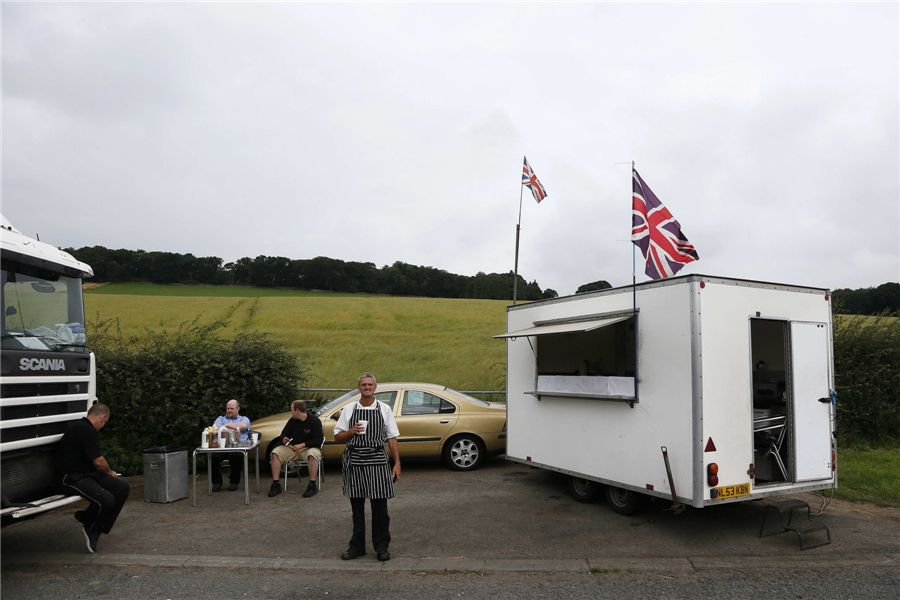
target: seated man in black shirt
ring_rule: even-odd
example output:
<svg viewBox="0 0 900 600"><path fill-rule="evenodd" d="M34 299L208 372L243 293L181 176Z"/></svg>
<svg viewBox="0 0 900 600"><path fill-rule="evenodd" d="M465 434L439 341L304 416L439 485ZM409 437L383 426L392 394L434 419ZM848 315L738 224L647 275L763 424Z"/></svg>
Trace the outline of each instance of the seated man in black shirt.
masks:
<svg viewBox="0 0 900 600"><path fill-rule="evenodd" d="M58 444L56 456L54 485L59 493L77 494L90 501L88 509L75 512L75 519L81 523L88 549L92 553L96 552L100 533L109 533L129 495L130 485L118 479L119 474L111 470L100 450L97 440L97 432L105 426L110 416L109 408L103 404L95 404L89 409L86 417L77 422L72 423Z"/></svg>
<svg viewBox="0 0 900 600"><path fill-rule="evenodd" d="M320 447L324 439L322 424L318 417L306 411L306 403L302 400L295 400L291 406L292 418L288 420L281 434L281 441L283 445L276 447L271 454L271 468L273 481L268 497L273 497L281 493L281 486L279 482L282 464L295 460L303 460L307 461L310 480L308 487L302 496L307 498L313 496L317 493L316 481L318 473L318 464L321 459Z"/></svg>

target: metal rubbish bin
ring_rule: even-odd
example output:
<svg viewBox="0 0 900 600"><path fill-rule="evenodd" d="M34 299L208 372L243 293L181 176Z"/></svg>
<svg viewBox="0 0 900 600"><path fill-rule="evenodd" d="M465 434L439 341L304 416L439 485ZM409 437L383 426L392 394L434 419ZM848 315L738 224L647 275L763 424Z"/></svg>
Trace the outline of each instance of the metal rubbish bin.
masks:
<svg viewBox="0 0 900 600"><path fill-rule="evenodd" d="M144 502L169 503L188 497L189 480L188 473L188 455L186 447L163 447L145 449L143 453L144 487Z"/></svg>

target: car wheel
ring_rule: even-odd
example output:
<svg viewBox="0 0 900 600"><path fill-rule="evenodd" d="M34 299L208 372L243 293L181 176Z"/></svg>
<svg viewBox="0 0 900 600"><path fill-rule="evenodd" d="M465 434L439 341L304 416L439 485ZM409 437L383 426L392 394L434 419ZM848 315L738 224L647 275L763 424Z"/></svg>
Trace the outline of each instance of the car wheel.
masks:
<svg viewBox="0 0 900 600"><path fill-rule="evenodd" d="M605 488L605 494L607 502L612 509L616 512L623 515L633 515L640 511L644 504L647 498L645 495L628 490L607 485Z"/></svg>
<svg viewBox="0 0 900 600"><path fill-rule="evenodd" d="M570 495L577 501L583 503L592 503L598 501L603 493L603 487L600 483L578 477L572 476L569 480L568 486Z"/></svg>
<svg viewBox="0 0 900 600"><path fill-rule="evenodd" d="M482 441L478 438L474 436L466 434L453 438L445 444L443 455L444 461L449 468L460 471L466 471L474 469L483 461L486 452Z"/></svg>

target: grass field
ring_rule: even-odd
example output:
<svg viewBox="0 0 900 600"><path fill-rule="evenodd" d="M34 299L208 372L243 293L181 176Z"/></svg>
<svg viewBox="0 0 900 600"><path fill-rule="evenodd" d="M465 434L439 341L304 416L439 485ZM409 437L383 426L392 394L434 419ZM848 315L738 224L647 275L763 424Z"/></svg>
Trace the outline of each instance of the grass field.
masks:
<svg viewBox="0 0 900 600"><path fill-rule="evenodd" d="M875 450L869 449L841 449L837 462L839 487L834 493L835 497L849 500L870 502L889 507L900 507L900 449Z"/></svg>
<svg viewBox="0 0 900 600"><path fill-rule="evenodd" d="M468 390L505 390L505 343L491 337L505 331L505 301L395 297L207 286L168 286L141 284L116 284L85 292L85 307L87 319L119 317L125 336L141 335L146 329L171 329L198 316L202 322L221 320L228 323L228 335L241 330L258 330L298 351L307 351L313 362L311 387L354 388L359 372L371 371L384 381L425 381Z"/></svg>

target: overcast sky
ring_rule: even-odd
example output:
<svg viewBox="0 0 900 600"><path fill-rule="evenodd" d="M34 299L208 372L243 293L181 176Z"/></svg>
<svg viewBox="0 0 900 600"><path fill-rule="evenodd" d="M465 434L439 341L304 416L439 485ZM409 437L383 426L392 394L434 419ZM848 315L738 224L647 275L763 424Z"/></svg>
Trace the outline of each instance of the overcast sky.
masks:
<svg viewBox="0 0 900 600"><path fill-rule="evenodd" d="M701 257L682 271L826 287L866 287L900 279L900 22L897 4L288 4L174 3L40 4L2 3L2 212L21 231L58 246L100 246L221 256L226 260L264 255L426 265L465 275L512 270L523 154L550 194L539 206L524 190L519 274L564 295L597 278L622 286L631 282L631 175L628 160L673 214Z"/></svg>

